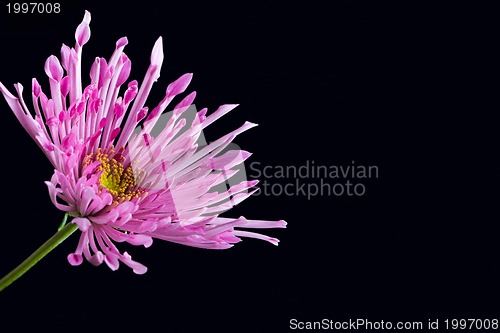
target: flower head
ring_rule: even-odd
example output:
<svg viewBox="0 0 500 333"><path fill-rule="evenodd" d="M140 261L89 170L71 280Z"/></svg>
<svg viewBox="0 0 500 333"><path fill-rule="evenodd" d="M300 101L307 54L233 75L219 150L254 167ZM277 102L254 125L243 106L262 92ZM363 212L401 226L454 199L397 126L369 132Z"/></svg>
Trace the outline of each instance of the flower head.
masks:
<svg viewBox="0 0 500 333"><path fill-rule="evenodd" d="M45 69L50 85L50 95L46 95L35 78L32 83L33 116L23 99L23 85L14 84L17 98L0 82L0 90L20 123L45 154L55 169L51 180L46 182L51 200L56 207L72 216L81 233L76 251L67 257L71 265L81 265L84 256L91 264L98 265L104 262L115 271L121 262L131 267L136 274L146 273L145 266L133 260L127 252L120 252L115 244L121 242L150 247L154 238L191 246L210 249L225 249L240 241L240 237L251 237L265 240L277 245L278 239L239 229L244 228L282 228L287 224L283 221L249 220L245 218L223 218L218 215L253 194L256 181L243 181L222 192L214 191L214 187L224 182L236 173L232 168L251 156L248 152L237 150L223 152L237 135L257 125L247 122L230 133L203 147L198 147L198 140L203 129L238 105L224 105L207 117L207 109L200 110L189 123L183 115L193 103L195 92L190 93L174 106L172 116L157 134L153 133L161 116L176 96L185 92L192 78L192 74L185 74L167 86L165 97L150 111L145 104L153 84L158 80L163 60L162 41L161 37L156 41L151 54L151 63L141 84L134 80L126 84L131 70L131 61L123 51L128 42L125 37L117 41L115 50L110 59L96 58L90 70L91 83L83 89L81 77L82 48L89 41L91 16L87 11L76 31L74 48L62 45L60 59L52 55L46 60Z"/></svg>

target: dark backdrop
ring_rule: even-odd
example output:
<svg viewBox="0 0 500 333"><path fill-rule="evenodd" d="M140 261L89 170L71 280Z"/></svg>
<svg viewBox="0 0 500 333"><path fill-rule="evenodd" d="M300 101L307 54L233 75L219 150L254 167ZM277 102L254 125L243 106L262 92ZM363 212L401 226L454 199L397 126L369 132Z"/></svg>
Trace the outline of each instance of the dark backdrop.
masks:
<svg viewBox="0 0 500 333"><path fill-rule="evenodd" d="M146 275L137 276L124 266L114 273L104 265L96 268L85 262L80 267L69 266L65 257L77 247L75 234L0 295L0 329L14 322L21 327L35 323L39 329L130 330L141 327L141 332L249 331L254 332L286 332L292 317L302 321L363 319L386 321L499 317L498 204L498 138L497 103L489 102L497 85L493 72L498 26L493 9L470 3L336 1L326 7L313 2L276 5L254 2L238 4L166 2L113 3L75 1L63 3L61 15L8 15L2 1L0 26L1 54L0 80L10 88L14 82L22 82L28 92L34 75L46 86L43 64L50 54L58 54L62 42L73 46L74 32L86 9L92 12L92 38L84 48L84 78L95 56L109 57L119 36L128 36L126 51L133 64L131 78L141 80L148 66L151 48L159 35L163 36L165 59L160 79L152 93L149 105L162 98L166 85L185 72L195 73L191 88L199 92L195 105L213 110L222 103L240 103L240 107L207 129L207 139L213 140L248 120L261 125L237 138L236 143L255 154L247 161L268 165L299 166L311 160L317 165L377 165L380 177L364 181L366 192L363 196L256 196L227 212L226 216L288 220L288 228L265 231L281 240L279 248L250 238L227 251L208 251L157 241L148 249L122 246L150 269ZM0 137L4 151L2 155L2 206L0 254L0 276L7 273L54 233L62 214L51 205L44 182L54 171L2 100L0 107ZM272 183L284 184L295 179L267 179Z"/></svg>

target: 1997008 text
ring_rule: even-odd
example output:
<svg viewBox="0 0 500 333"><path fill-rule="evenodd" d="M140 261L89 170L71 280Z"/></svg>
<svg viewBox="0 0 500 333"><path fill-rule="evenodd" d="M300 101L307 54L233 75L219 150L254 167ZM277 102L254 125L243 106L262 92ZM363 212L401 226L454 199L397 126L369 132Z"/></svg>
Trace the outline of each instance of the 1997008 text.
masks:
<svg viewBox="0 0 500 333"><path fill-rule="evenodd" d="M59 14L61 11L61 7L60 3L43 3L32 2L28 3L10 3L6 4L7 9L9 14L13 13L14 14Z"/></svg>

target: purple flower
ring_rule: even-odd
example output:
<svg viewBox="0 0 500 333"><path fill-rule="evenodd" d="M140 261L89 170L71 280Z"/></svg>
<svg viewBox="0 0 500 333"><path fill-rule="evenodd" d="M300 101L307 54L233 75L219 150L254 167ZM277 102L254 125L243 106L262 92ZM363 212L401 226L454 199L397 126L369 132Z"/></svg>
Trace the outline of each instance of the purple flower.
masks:
<svg viewBox="0 0 500 333"><path fill-rule="evenodd" d="M242 230L238 228L284 228L286 221L248 220L244 218L223 218L218 215L250 196L255 190L247 191L256 185L256 181L244 181L221 193L212 190L237 172L233 167L243 162L251 154L237 149L221 153L237 135L257 125L249 122L204 147L198 147L197 142L202 130L238 105L224 105L208 116L206 108L198 112L189 124L183 114L193 103L195 92L190 93L174 106L172 116L156 137L152 132L160 117L175 97L186 90L192 78L192 74L184 74L167 87L165 96L151 112L145 104L153 83L158 80L163 60L162 39L158 39L152 50L151 63L141 84L132 80L122 89L130 74L131 62L123 51L128 42L126 38L120 38L110 59L96 58L90 71L91 83L83 89L81 77L82 48L90 38L90 13L86 12L83 21L76 30L74 49L63 44L60 59L52 55L46 60L45 69L50 85L50 99L42 90L36 79L32 80L32 98L35 115L30 112L22 96L23 88L19 83L14 85L18 98L11 93L0 82L0 90L20 123L42 150L55 168L51 181L46 182L52 202L60 210L69 214L82 233L75 252L67 256L71 265L81 265L84 256L91 264L100 265L103 261L113 270L118 269L120 261L129 266L138 274L146 273L147 267L131 259L128 253L119 251L115 243L123 242L150 247L154 238L191 246L210 249L225 249L240 241L240 237L250 237L265 240L277 245L279 240L257 233Z"/></svg>

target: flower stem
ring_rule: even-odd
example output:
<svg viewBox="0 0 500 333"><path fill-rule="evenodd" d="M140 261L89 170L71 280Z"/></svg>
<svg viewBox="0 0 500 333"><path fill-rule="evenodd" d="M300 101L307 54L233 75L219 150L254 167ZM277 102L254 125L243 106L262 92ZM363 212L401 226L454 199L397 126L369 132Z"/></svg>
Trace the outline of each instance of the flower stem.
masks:
<svg viewBox="0 0 500 333"><path fill-rule="evenodd" d="M77 225L73 223L69 223L62 228L34 252L25 260L18 266L0 280L0 292L19 278L39 261L47 254L61 243L74 232L78 229ZM67 217L65 214L64 222Z"/></svg>
<svg viewBox="0 0 500 333"><path fill-rule="evenodd" d="M67 219L69 215L66 213L64 216L62 221L59 227L58 226L58 231L59 231L66 225Z"/></svg>

